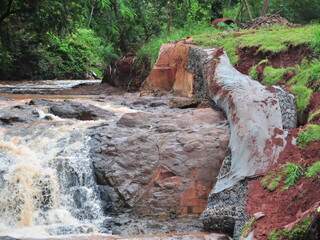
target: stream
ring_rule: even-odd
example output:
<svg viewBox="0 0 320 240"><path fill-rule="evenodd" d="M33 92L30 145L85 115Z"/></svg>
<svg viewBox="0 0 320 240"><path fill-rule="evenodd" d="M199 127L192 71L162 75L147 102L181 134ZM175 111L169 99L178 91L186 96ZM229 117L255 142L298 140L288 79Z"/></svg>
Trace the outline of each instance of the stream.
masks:
<svg viewBox="0 0 320 240"><path fill-rule="evenodd" d="M222 114L209 108L199 109L193 108L181 109L168 107L172 97L140 97L136 94L112 95L59 95L59 91L71 90L75 87L86 85L98 85L100 81L48 81L32 82L0 82L0 237L9 236L15 239L66 239L90 236L94 239L110 238L111 234L130 236L145 234L159 234L178 233L177 238L196 239L218 239L219 235L202 233L199 215L207 206L207 198L226 152L226 143L228 139L228 129ZM111 173L115 183L110 184L107 175ZM118 144L116 152L109 149L114 143ZM173 236L161 235L164 240ZM199 149L193 154L189 153L194 148ZM219 145L224 145L219 151L215 150ZM206 152L213 151L210 158ZM211 157L217 158L216 162L212 161ZM177 99L183 102L187 99Z"/></svg>
<svg viewBox="0 0 320 240"><path fill-rule="evenodd" d="M63 119L47 112L46 107L36 107L32 114L38 118L30 122L20 122L0 127L0 236L31 237L47 237L51 235L79 234L96 232L108 234L108 230L103 229L103 223L106 218L102 210L93 173L91 160L89 156L88 137L85 133L87 128L100 124L102 120L92 121L81 121L73 119ZM38 93L49 92L73 87L78 84L85 84L89 81L43 81L39 83L26 82L15 85L0 84L0 92L21 93L19 92ZM1 108L27 103L28 99L12 101L0 100Z"/></svg>

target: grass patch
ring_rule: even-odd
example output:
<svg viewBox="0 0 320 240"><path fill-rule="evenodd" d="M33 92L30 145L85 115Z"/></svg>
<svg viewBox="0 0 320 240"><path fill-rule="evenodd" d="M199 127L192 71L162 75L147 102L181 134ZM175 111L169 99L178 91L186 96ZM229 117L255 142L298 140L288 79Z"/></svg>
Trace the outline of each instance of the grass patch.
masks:
<svg viewBox="0 0 320 240"><path fill-rule="evenodd" d="M284 173L286 178L284 182L286 189L287 189L295 185L303 175L303 169L300 165L292 163L287 163L283 168Z"/></svg>
<svg viewBox="0 0 320 240"><path fill-rule="evenodd" d="M320 141L320 125L308 125L308 127L303 131L299 134L297 141L298 145L303 148L305 147L312 142L316 141Z"/></svg>
<svg viewBox="0 0 320 240"><path fill-rule="evenodd" d="M271 173L262 178L261 183L262 186L266 189L271 192L275 191L279 185L282 179L282 174L277 173L275 172L271 172Z"/></svg>
<svg viewBox="0 0 320 240"><path fill-rule="evenodd" d="M207 24L201 24L199 25L191 26L181 29L174 29L171 34L164 33L159 36L152 39L141 48L138 52L138 56L142 55L146 55L150 58L152 63L156 61L160 48L162 44L182 39L192 35L194 43L198 44L199 46L212 48L213 47L223 47L227 53L233 65L238 62L237 49L247 47L257 47L259 52L269 52L276 53L287 50L289 46L296 46L304 44L310 46L310 47L315 46L315 33L320 26L320 24L307 25L302 27L292 28L281 26L275 26L253 30L252 29L236 31L224 31L218 30ZM231 15L234 13L226 13L226 15Z"/></svg>
<svg viewBox="0 0 320 240"><path fill-rule="evenodd" d="M307 170L306 175L309 179L310 178L314 177L320 174L320 161L315 162L312 166L310 166Z"/></svg>
<svg viewBox="0 0 320 240"><path fill-rule="evenodd" d="M249 72L249 75L252 79L257 80L259 76L258 75L257 69L260 65L264 64L267 65L268 63L268 59L265 59L261 61L256 65L251 68Z"/></svg>
<svg viewBox="0 0 320 240"><path fill-rule="evenodd" d="M311 62L306 62L304 63L299 67L297 75L289 82L290 84L298 86L305 86L311 88L315 91L319 91L320 89L320 60L316 60Z"/></svg>
<svg viewBox="0 0 320 240"><path fill-rule="evenodd" d="M269 240L280 240L284 239L291 240L298 240L303 239L303 237L307 232L312 222L311 218L309 217L307 217L307 218L301 221L291 230L274 230L269 234L268 239Z"/></svg>
<svg viewBox="0 0 320 240"><path fill-rule="evenodd" d="M195 43L205 47L223 47L227 52L232 63L234 64L238 61L237 50L238 47L242 48L247 47L258 47L258 52L271 52L275 53L287 50L289 46L296 46L304 44L311 46L314 44L314 32L319 28L320 24L318 24L295 28L291 28L279 26L275 26L268 28L263 28L256 30L243 30L239 32L222 32L217 34L217 32L204 32L194 36Z"/></svg>
<svg viewBox="0 0 320 240"><path fill-rule="evenodd" d="M320 109L317 110L309 114L308 121L309 122L311 122L317 118L320 117Z"/></svg>
<svg viewBox="0 0 320 240"><path fill-rule="evenodd" d="M267 66L264 70L264 78L263 83L266 85L271 86L276 84L282 80L283 80L284 75L291 71L294 71L294 68L274 68L270 66Z"/></svg>
<svg viewBox="0 0 320 240"><path fill-rule="evenodd" d="M257 69L256 71L257 66L254 66L250 69L249 74L249 75L252 79L257 80L259 76L258 75Z"/></svg>
<svg viewBox="0 0 320 240"><path fill-rule="evenodd" d="M296 103L298 111L302 112L307 108L310 103L311 98L313 93L313 90L305 86L301 85L294 85L291 90L294 95L295 95L296 99Z"/></svg>

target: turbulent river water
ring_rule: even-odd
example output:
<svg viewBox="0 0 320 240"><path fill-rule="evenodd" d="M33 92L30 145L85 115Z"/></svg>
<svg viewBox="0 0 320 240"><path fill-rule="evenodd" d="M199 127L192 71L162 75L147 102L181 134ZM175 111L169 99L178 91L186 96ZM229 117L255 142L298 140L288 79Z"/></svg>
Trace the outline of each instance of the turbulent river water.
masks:
<svg viewBox="0 0 320 240"><path fill-rule="evenodd" d="M99 121L82 121L71 119L62 119L46 112L45 107L36 109L37 120L30 123L18 123L11 126L0 126L0 236L31 237L45 237L53 235L79 234L96 232L108 233L102 226L106 218L102 210L93 173L88 144L89 138L85 133L88 128L102 123ZM17 86L6 84L0 85L0 92L18 92L22 90L32 93L38 93L45 90L62 89L69 88L77 84L87 83L87 81L55 81L49 82L17 84ZM16 105L18 101L5 101L0 99L0 108L4 108L10 105ZM19 100L20 105L28 100ZM46 121L49 117L52 121Z"/></svg>

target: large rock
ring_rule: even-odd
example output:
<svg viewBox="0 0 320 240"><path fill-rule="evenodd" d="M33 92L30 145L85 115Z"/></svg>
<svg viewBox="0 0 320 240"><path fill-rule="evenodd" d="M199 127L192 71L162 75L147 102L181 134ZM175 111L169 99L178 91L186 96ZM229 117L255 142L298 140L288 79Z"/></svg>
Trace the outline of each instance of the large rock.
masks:
<svg viewBox="0 0 320 240"><path fill-rule="evenodd" d="M60 101L53 101L41 99L39 100L31 100L28 105L45 106L48 108L48 112L61 118L73 119L84 120L93 120L109 118L110 117L114 115L110 112L89 104L86 104L72 101L68 100Z"/></svg>
<svg viewBox="0 0 320 240"><path fill-rule="evenodd" d="M255 81L248 76L242 74L233 67L223 49L204 49L181 42L163 45L161 49L158 60L153 70L145 82L143 91L152 92L157 90L174 92L176 95L193 96L201 100L206 99L214 102L215 106L223 110L227 117L229 123L231 136L229 144L230 152L230 157L226 158L221 168L221 172L210 196L208 207L202 216L204 225L207 230L227 232L231 234L234 230L236 239L239 234L241 226L246 219L244 206L246 198L246 179L261 175L272 164L277 161L279 154L283 149L286 143L284 129L296 126L296 111L293 97L286 92L273 87L266 87Z"/></svg>
<svg viewBox="0 0 320 240"><path fill-rule="evenodd" d="M192 45L187 44L183 42L174 43L166 44L161 47L159 57L157 61L150 74L146 80L143 86L143 91L154 90L173 91L183 96L192 96L194 91L193 86L193 73L186 71L188 63L189 50Z"/></svg>
<svg viewBox="0 0 320 240"><path fill-rule="evenodd" d="M21 105L17 105L12 107L2 108L0 114L0 125L13 125L19 123L26 123L31 122L39 118L39 112L34 108L29 106Z"/></svg>
<svg viewBox="0 0 320 240"><path fill-rule="evenodd" d="M227 153L229 136L228 127L222 113L209 108L195 109L174 109L158 102L156 110L142 110L126 113L116 122L92 130L94 151L92 153L94 157L94 165L98 183L105 186L102 194L107 199L112 200L112 210L117 212L129 209L136 215L141 217L156 216L158 220L192 215L199 216L207 206L207 198L216 180L221 164ZM107 205L109 212L111 205ZM143 104L143 98L139 102Z"/></svg>

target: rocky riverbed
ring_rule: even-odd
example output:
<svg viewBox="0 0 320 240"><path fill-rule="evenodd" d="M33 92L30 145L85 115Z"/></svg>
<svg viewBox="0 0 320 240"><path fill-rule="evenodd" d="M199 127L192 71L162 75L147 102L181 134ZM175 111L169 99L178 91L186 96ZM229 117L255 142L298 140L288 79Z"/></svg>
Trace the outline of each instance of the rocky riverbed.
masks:
<svg viewBox="0 0 320 240"><path fill-rule="evenodd" d="M117 90L108 95L102 94L81 96L48 94L44 95L18 95L4 94L0 99L1 112L0 117L0 183L1 187L0 228L0 236L9 236L19 239L23 238L34 239L66 238L75 234L80 234L87 239L125 239L117 236L152 235L143 239L223 239L223 235L207 234L193 234L202 231L202 223L198 218L206 207L209 193L214 185L222 163L228 152L229 131L227 122L222 112L214 110L208 105L198 106L187 98L168 95L156 97L142 97L137 93L119 95ZM98 235L104 233L115 235ZM179 235L172 235L175 231Z"/></svg>

